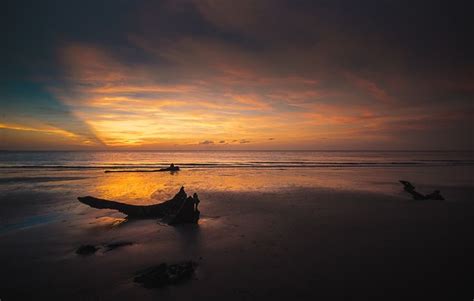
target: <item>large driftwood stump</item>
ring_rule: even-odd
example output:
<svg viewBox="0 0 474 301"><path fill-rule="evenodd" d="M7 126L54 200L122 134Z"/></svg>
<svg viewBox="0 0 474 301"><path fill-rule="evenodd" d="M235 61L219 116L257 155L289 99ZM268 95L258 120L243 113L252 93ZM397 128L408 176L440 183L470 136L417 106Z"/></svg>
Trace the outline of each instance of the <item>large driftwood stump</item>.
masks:
<svg viewBox="0 0 474 301"><path fill-rule="evenodd" d="M172 199L159 204L149 205L133 205L107 200L97 198L90 196L82 197L78 197L79 201L94 208L101 209L110 209L117 210L125 214L131 218L163 218L170 224L195 223L199 220L200 212L198 209L198 205L200 201L197 194L188 197L182 186L179 191Z"/></svg>

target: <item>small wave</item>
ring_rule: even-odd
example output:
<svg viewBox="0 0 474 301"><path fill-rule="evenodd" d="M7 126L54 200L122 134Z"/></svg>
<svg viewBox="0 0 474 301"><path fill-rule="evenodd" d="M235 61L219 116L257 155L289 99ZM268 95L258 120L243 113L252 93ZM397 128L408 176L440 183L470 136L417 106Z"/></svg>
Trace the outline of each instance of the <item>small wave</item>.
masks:
<svg viewBox="0 0 474 301"><path fill-rule="evenodd" d="M183 162L174 164L187 169L231 168L313 168L336 167L376 167L409 166L453 166L474 165L474 160L418 160L416 161L396 161L386 162L382 161L378 162L349 162L345 161L341 162L335 161L326 162L320 161L260 161L238 162L213 162L193 163ZM15 164L4 164L0 165L0 169L54 169L58 170L87 169L110 169L114 170L151 169L156 169L169 166L169 163L143 163L135 164L113 163L102 164L92 163L83 165L33 164L25 164L21 165Z"/></svg>
<svg viewBox="0 0 474 301"><path fill-rule="evenodd" d="M86 177L8 177L6 178L0 178L0 185L2 184L19 183L37 183L43 182L64 181L69 181L86 179Z"/></svg>

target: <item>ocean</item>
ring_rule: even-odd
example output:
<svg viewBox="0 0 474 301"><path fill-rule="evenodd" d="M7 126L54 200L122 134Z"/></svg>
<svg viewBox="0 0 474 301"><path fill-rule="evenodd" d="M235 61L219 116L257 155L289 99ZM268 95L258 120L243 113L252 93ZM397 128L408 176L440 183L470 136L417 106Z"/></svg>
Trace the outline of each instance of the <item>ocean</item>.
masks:
<svg viewBox="0 0 474 301"><path fill-rule="evenodd" d="M74 195L67 200L86 194L128 202L144 204L153 203L170 197L182 186L201 192L214 191L276 191L284 189L320 187L341 190L359 190L398 195L402 192L399 180L409 180L423 190L440 189L444 187L468 187L472 185L474 172L474 156L472 152L412 151L232 151L80 151L73 152L60 151L56 152L0 152L0 198L12 194L29 191L40 194L53 193L63 199L63 194ZM168 166L173 163L182 169L177 173L161 172L149 172ZM114 173L106 173L106 171L122 171Z"/></svg>
<svg viewBox="0 0 474 301"><path fill-rule="evenodd" d="M186 169L203 168L281 168L368 167L423 166L463 166L474 165L474 152L464 151L75 151L35 152L0 152L0 168L42 168L59 170L64 169L153 169L168 166L171 162Z"/></svg>

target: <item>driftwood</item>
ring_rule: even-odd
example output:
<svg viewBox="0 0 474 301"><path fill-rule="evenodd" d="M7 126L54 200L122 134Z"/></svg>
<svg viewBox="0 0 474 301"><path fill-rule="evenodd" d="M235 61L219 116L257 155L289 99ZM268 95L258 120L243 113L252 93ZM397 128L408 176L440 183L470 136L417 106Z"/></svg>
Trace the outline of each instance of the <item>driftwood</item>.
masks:
<svg viewBox="0 0 474 301"><path fill-rule="evenodd" d="M441 195L439 190L435 190L434 192L425 195L420 193L415 190L416 188L410 182L406 181L400 180L400 183L404 185L404 190L412 195L413 199L416 200L444 200L444 197Z"/></svg>
<svg viewBox="0 0 474 301"><path fill-rule="evenodd" d="M97 198L89 196L83 197L78 197L79 201L94 208L101 209L110 209L117 210L125 214L131 218L164 218L168 224L193 223L197 223L200 213L198 209L198 205L200 201L197 194L188 197L182 186L180 190L171 200L169 200L159 204L149 205L133 205L107 200Z"/></svg>
<svg viewBox="0 0 474 301"><path fill-rule="evenodd" d="M173 163L168 167L155 170L144 169L138 170L107 170L103 171L106 173L127 172L169 172L173 173L179 171L181 167L177 166L176 167Z"/></svg>
<svg viewBox="0 0 474 301"><path fill-rule="evenodd" d="M165 168L162 168L157 171L171 171L171 172L175 171L179 171L180 169L180 167L179 166L175 166L172 162L169 167Z"/></svg>

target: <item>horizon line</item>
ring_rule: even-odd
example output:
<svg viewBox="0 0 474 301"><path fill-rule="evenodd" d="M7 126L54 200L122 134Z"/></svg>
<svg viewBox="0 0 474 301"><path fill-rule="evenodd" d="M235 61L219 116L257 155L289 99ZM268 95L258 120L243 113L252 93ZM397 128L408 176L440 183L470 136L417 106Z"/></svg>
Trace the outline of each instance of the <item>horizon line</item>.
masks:
<svg viewBox="0 0 474 301"><path fill-rule="evenodd" d="M203 152L207 151L228 152L300 152L474 152L474 149L280 149L229 149L175 149L171 150L159 149L142 150L136 149L84 149L58 150L47 150L49 149L41 150L16 150L0 149L0 152Z"/></svg>

